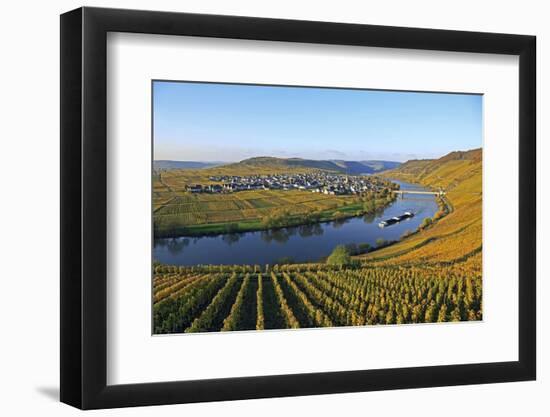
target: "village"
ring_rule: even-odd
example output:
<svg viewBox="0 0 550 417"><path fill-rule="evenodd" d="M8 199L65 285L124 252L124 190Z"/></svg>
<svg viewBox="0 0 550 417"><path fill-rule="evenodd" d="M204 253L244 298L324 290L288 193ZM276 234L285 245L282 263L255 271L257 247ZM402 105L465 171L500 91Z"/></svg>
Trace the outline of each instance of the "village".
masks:
<svg viewBox="0 0 550 417"><path fill-rule="evenodd" d="M283 174L244 176L210 176L209 180L216 183L207 185L195 184L187 186L187 191L194 193L225 193L252 190L301 190L330 195L356 195L374 191L380 191L388 188L392 189L398 186L386 180L372 176L360 176L326 173L328 172L317 172L313 173Z"/></svg>

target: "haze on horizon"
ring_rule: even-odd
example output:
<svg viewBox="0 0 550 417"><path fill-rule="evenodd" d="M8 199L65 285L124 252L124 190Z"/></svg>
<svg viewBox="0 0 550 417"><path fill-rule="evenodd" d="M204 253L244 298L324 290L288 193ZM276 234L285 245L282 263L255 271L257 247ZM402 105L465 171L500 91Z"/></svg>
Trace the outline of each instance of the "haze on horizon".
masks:
<svg viewBox="0 0 550 417"><path fill-rule="evenodd" d="M153 86L154 160L237 162L251 157L266 156L285 158L363 160L381 160L402 162L412 159L438 158L452 151L473 149L482 147L482 95L468 94L427 93L319 88L259 86L255 85L154 81Z"/></svg>

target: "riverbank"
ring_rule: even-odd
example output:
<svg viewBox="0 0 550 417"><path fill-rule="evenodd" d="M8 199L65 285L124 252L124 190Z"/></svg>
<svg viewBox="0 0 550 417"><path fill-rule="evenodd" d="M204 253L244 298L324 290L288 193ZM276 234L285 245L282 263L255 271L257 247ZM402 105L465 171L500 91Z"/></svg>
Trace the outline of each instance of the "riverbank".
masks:
<svg viewBox="0 0 550 417"><path fill-rule="evenodd" d="M403 235L416 230L425 217L432 217L439 211L435 196L431 195L409 196L393 198L391 204L386 201L383 207L367 215L357 216L357 213L365 213L367 207L360 207L356 204L350 204L331 211L314 223L275 228L262 228L248 232L215 234L196 236L158 238L154 240L153 258L164 264L183 265L216 264L221 265L274 264L283 259L290 259L294 262L316 262L329 255L337 245L354 245L372 248L382 241L389 242L400 239ZM401 215L407 210L416 213L414 217L382 229L377 225L383 219ZM401 189L427 190L417 184L401 183ZM333 215L336 210L341 212L336 220Z"/></svg>
<svg viewBox="0 0 550 417"><path fill-rule="evenodd" d="M384 209L395 201L397 197L395 194L391 194L389 198L371 200L373 203L362 201L345 205L332 209L321 211L315 211L310 213L294 215L284 215L272 222L267 221L264 219L257 219L245 221L212 223L175 227L168 231L155 229L154 234L155 238L167 238L190 237L196 238L206 236L215 236L258 231L277 230L292 227L312 225L347 219L369 215L374 215L379 211Z"/></svg>
<svg viewBox="0 0 550 417"><path fill-rule="evenodd" d="M400 239L389 241L384 241L382 244L372 247L364 253L356 254L358 255L351 254L354 259L358 259L367 254L369 255L386 248L403 243L408 239L412 239L416 235L417 235L424 230L435 227L438 222L455 210L449 201L444 195L438 197L437 202L439 210L431 217L429 222L423 222L416 230L407 232L398 238ZM415 245L414 249L417 249L433 241L433 238L429 238ZM387 259L397 255L393 254L384 258L376 258L379 260ZM424 218L425 220L429 218Z"/></svg>
<svg viewBox="0 0 550 417"><path fill-rule="evenodd" d="M401 167L401 171L396 171L389 174L393 178L400 178L421 183L425 187L445 190L445 194L439 203L439 208L431 225L416 233L388 247L363 255L361 259L376 266L389 264L440 265L467 261L469 268L476 273L481 273L482 254L482 164L481 151L476 151L466 159L446 158L439 160L423 162L421 167Z"/></svg>

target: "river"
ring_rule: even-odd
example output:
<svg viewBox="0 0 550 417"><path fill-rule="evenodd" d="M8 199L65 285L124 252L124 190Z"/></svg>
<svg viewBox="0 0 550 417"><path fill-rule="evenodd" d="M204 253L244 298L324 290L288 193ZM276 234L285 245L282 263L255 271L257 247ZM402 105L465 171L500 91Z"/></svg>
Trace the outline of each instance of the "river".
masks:
<svg viewBox="0 0 550 417"><path fill-rule="evenodd" d="M375 215L356 217L344 220L272 230L240 233L226 235L195 237L161 238L154 240L153 259L165 264L182 265L209 264L263 264L274 263L283 258L290 258L296 262L313 262L329 255L338 244L367 243L375 247L377 239L397 240L407 231L415 231L425 217L433 217L439 208L434 195L404 194L403 198L399 197L390 205ZM382 220L403 214L406 210L413 212L415 216L396 224L382 228L377 225ZM427 189L421 186L394 180L404 191L409 190L422 191Z"/></svg>

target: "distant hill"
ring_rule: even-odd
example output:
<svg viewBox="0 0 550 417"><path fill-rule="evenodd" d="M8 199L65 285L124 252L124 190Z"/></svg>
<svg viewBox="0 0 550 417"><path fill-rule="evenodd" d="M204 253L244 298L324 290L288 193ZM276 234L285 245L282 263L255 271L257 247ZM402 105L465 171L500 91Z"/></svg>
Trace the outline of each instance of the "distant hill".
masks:
<svg viewBox="0 0 550 417"><path fill-rule="evenodd" d="M240 168L248 170L256 168L263 172L271 169L274 171L281 171L287 169L294 171L302 169L313 169L353 175L364 174L371 174L398 167L401 163L390 161L355 161L333 160L316 160L297 158L256 157L254 157L232 164L226 165L225 168L232 169Z"/></svg>
<svg viewBox="0 0 550 417"><path fill-rule="evenodd" d="M175 169L205 169L223 165L226 163L220 162L207 162L185 161L161 160L154 160L153 163L153 168L157 170L158 169L170 170Z"/></svg>
<svg viewBox="0 0 550 417"><path fill-rule="evenodd" d="M352 174L363 174L374 173L396 168L401 165L401 163L392 161L372 160L358 161L353 161L335 160L332 161L344 169L347 173Z"/></svg>

